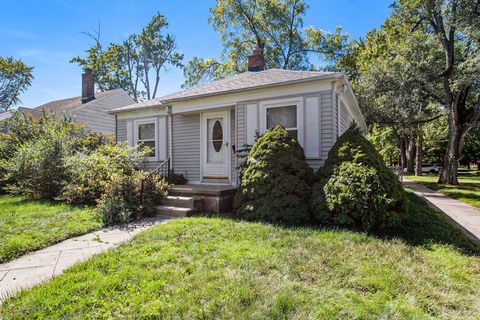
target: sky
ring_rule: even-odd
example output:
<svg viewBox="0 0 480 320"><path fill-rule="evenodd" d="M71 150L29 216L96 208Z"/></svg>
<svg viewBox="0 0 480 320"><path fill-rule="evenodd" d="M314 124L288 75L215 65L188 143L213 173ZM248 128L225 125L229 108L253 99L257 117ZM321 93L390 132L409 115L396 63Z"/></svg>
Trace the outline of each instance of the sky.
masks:
<svg viewBox="0 0 480 320"><path fill-rule="evenodd" d="M82 70L78 65L68 62L75 56L85 56L85 51L93 42L81 32L94 32L100 26L102 43L121 42L133 33L138 33L150 20L157 11L165 15L169 22L168 32L175 35L179 50L185 54L185 62L196 56L204 58L217 58L222 50L219 35L208 22L209 10L214 4L214 0L61 0L21 0L17 1L4 1L0 13L0 56L7 57L12 56L34 67L32 85L20 98L24 107L35 107L49 101L81 95L81 76ZM379 27L389 14L391 0L307 0L310 6L304 21L305 26L311 26L333 32L336 26L342 26L344 31L354 38L363 36L374 27ZM182 70L173 67L162 74L158 96L181 90L180 86L184 81Z"/></svg>

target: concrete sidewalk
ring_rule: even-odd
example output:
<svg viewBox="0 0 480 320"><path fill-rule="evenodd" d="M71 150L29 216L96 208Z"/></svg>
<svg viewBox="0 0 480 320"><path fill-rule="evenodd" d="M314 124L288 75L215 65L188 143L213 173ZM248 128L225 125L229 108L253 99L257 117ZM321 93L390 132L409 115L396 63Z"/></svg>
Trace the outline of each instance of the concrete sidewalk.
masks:
<svg viewBox="0 0 480 320"><path fill-rule="evenodd" d="M0 265L0 305L3 300L19 291L23 288L27 288L60 274L67 268L78 262L86 260L92 256L111 248L121 243L129 240L136 234L154 225L166 223L169 218L164 216L158 216L141 220L124 225L107 228L74 238L68 239L62 242L26 255L14 260Z"/></svg>
<svg viewBox="0 0 480 320"><path fill-rule="evenodd" d="M461 227L468 237L477 242L480 243L480 210L468 204L451 198L439 192L430 189L421 184L405 179L404 179L403 184L410 189L417 195L425 199L428 205L441 213L454 223Z"/></svg>

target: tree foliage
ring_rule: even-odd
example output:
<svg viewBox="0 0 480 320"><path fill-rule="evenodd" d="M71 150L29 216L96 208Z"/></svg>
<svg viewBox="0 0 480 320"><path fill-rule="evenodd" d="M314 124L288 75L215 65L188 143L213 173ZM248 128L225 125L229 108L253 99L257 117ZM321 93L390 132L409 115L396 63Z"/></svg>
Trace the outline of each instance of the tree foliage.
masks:
<svg viewBox="0 0 480 320"><path fill-rule="evenodd" d="M465 143L462 154L460 159L460 163L464 165L470 166L472 163L476 163L480 158L480 122L478 122L467 134L465 139Z"/></svg>
<svg viewBox="0 0 480 320"><path fill-rule="evenodd" d="M100 40L100 30L95 35L87 34L93 38L94 44L86 51L88 55L84 58L76 56L71 61L83 67L92 69L99 90L104 91L121 88L128 92L136 101L156 98L162 70L166 70L168 66L182 67L183 54L178 51L174 35L164 33L168 25L167 19L158 12L147 25L143 28L139 34L133 34L120 44L110 43L105 49Z"/></svg>
<svg viewBox="0 0 480 320"><path fill-rule="evenodd" d="M436 38L436 47L442 50L444 66L438 74L438 80L443 86L442 99L448 114L449 139L441 173L439 183L458 184L457 172L458 162L460 158L466 134L480 118L480 62L480 5L478 0L399 0L394 4L395 14L419 34L432 35Z"/></svg>
<svg viewBox="0 0 480 320"><path fill-rule="evenodd" d="M194 57L184 69L185 80L184 87L194 86L230 75L239 73L247 70L247 56L257 47L263 50L266 68L305 70L315 68L314 64L310 62L310 57L321 58L327 61L333 60L346 43L347 37L339 27L332 33L310 26L305 28L303 18L309 8L304 0L217 0L215 6L210 9L209 21L217 32L219 32L223 49L219 59Z"/></svg>
<svg viewBox="0 0 480 320"><path fill-rule="evenodd" d="M0 111L6 110L20 103L19 97L31 84L33 77L32 73L33 67L28 66L20 60L15 60L11 57L6 58L0 57Z"/></svg>

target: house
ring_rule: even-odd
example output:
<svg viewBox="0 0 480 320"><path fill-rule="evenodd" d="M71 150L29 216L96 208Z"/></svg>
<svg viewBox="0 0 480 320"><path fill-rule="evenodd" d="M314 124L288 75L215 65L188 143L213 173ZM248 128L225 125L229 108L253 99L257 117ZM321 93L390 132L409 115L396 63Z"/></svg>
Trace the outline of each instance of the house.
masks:
<svg viewBox="0 0 480 320"><path fill-rule="evenodd" d="M94 77L90 69L86 69L84 74L82 74L82 95L75 97L59 100L51 101L35 108L27 108L21 107L16 110L9 110L0 114L0 121L9 119L16 112L20 112L28 116L39 117L45 112L51 112L58 115L64 115L72 118L75 123L83 123L91 130L102 133L115 133L115 116L106 112L107 111L129 105L135 102L123 89L118 89L95 93Z"/></svg>
<svg viewBox="0 0 480 320"><path fill-rule="evenodd" d="M238 160L234 152L243 146L254 144L257 135L278 124L282 125L303 147L308 164L315 170L322 166L327 157L329 151L337 139L349 126L353 120L367 131L365 122L346 76L342 73L332 72L296 71L272 69L264 70L263 58L257 49L249 58L248 72L151 100L115 109L109 112L117 117L116 136L117 141L127 141L128 145L135 146L141 143L153 148L146 166L152 169L157 167L168 159L170 167L177 173L184 174L189 183L190 193L185 191L184 195L192 195L195 190L225 190L234 189L239 183L237 168ZM178 186L176 193L181 194L180 190ZM220 207L216 203L214 211Z"/></svg>

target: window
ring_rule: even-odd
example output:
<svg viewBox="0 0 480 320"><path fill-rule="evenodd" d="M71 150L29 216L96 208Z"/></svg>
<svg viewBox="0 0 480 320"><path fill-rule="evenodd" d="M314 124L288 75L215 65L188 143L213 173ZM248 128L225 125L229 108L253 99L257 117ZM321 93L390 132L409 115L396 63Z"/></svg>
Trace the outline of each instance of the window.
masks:
<svg viewBox="0 0 480 320"><path fill-rule="evenodd" d="M141 122L136 124L136 144L141 148L147 146L152 150L149 154L149 158L156 158L156 122Z"/></svg>
<svg viewBox="0 0 480 320"><path fill-rule="evenodd" d="M285 128L290 135L296 139L298 139L297 116L297 105L292 106L272 107L266 109L267 129L273 128L277 125L280 125Z"/></svg>

